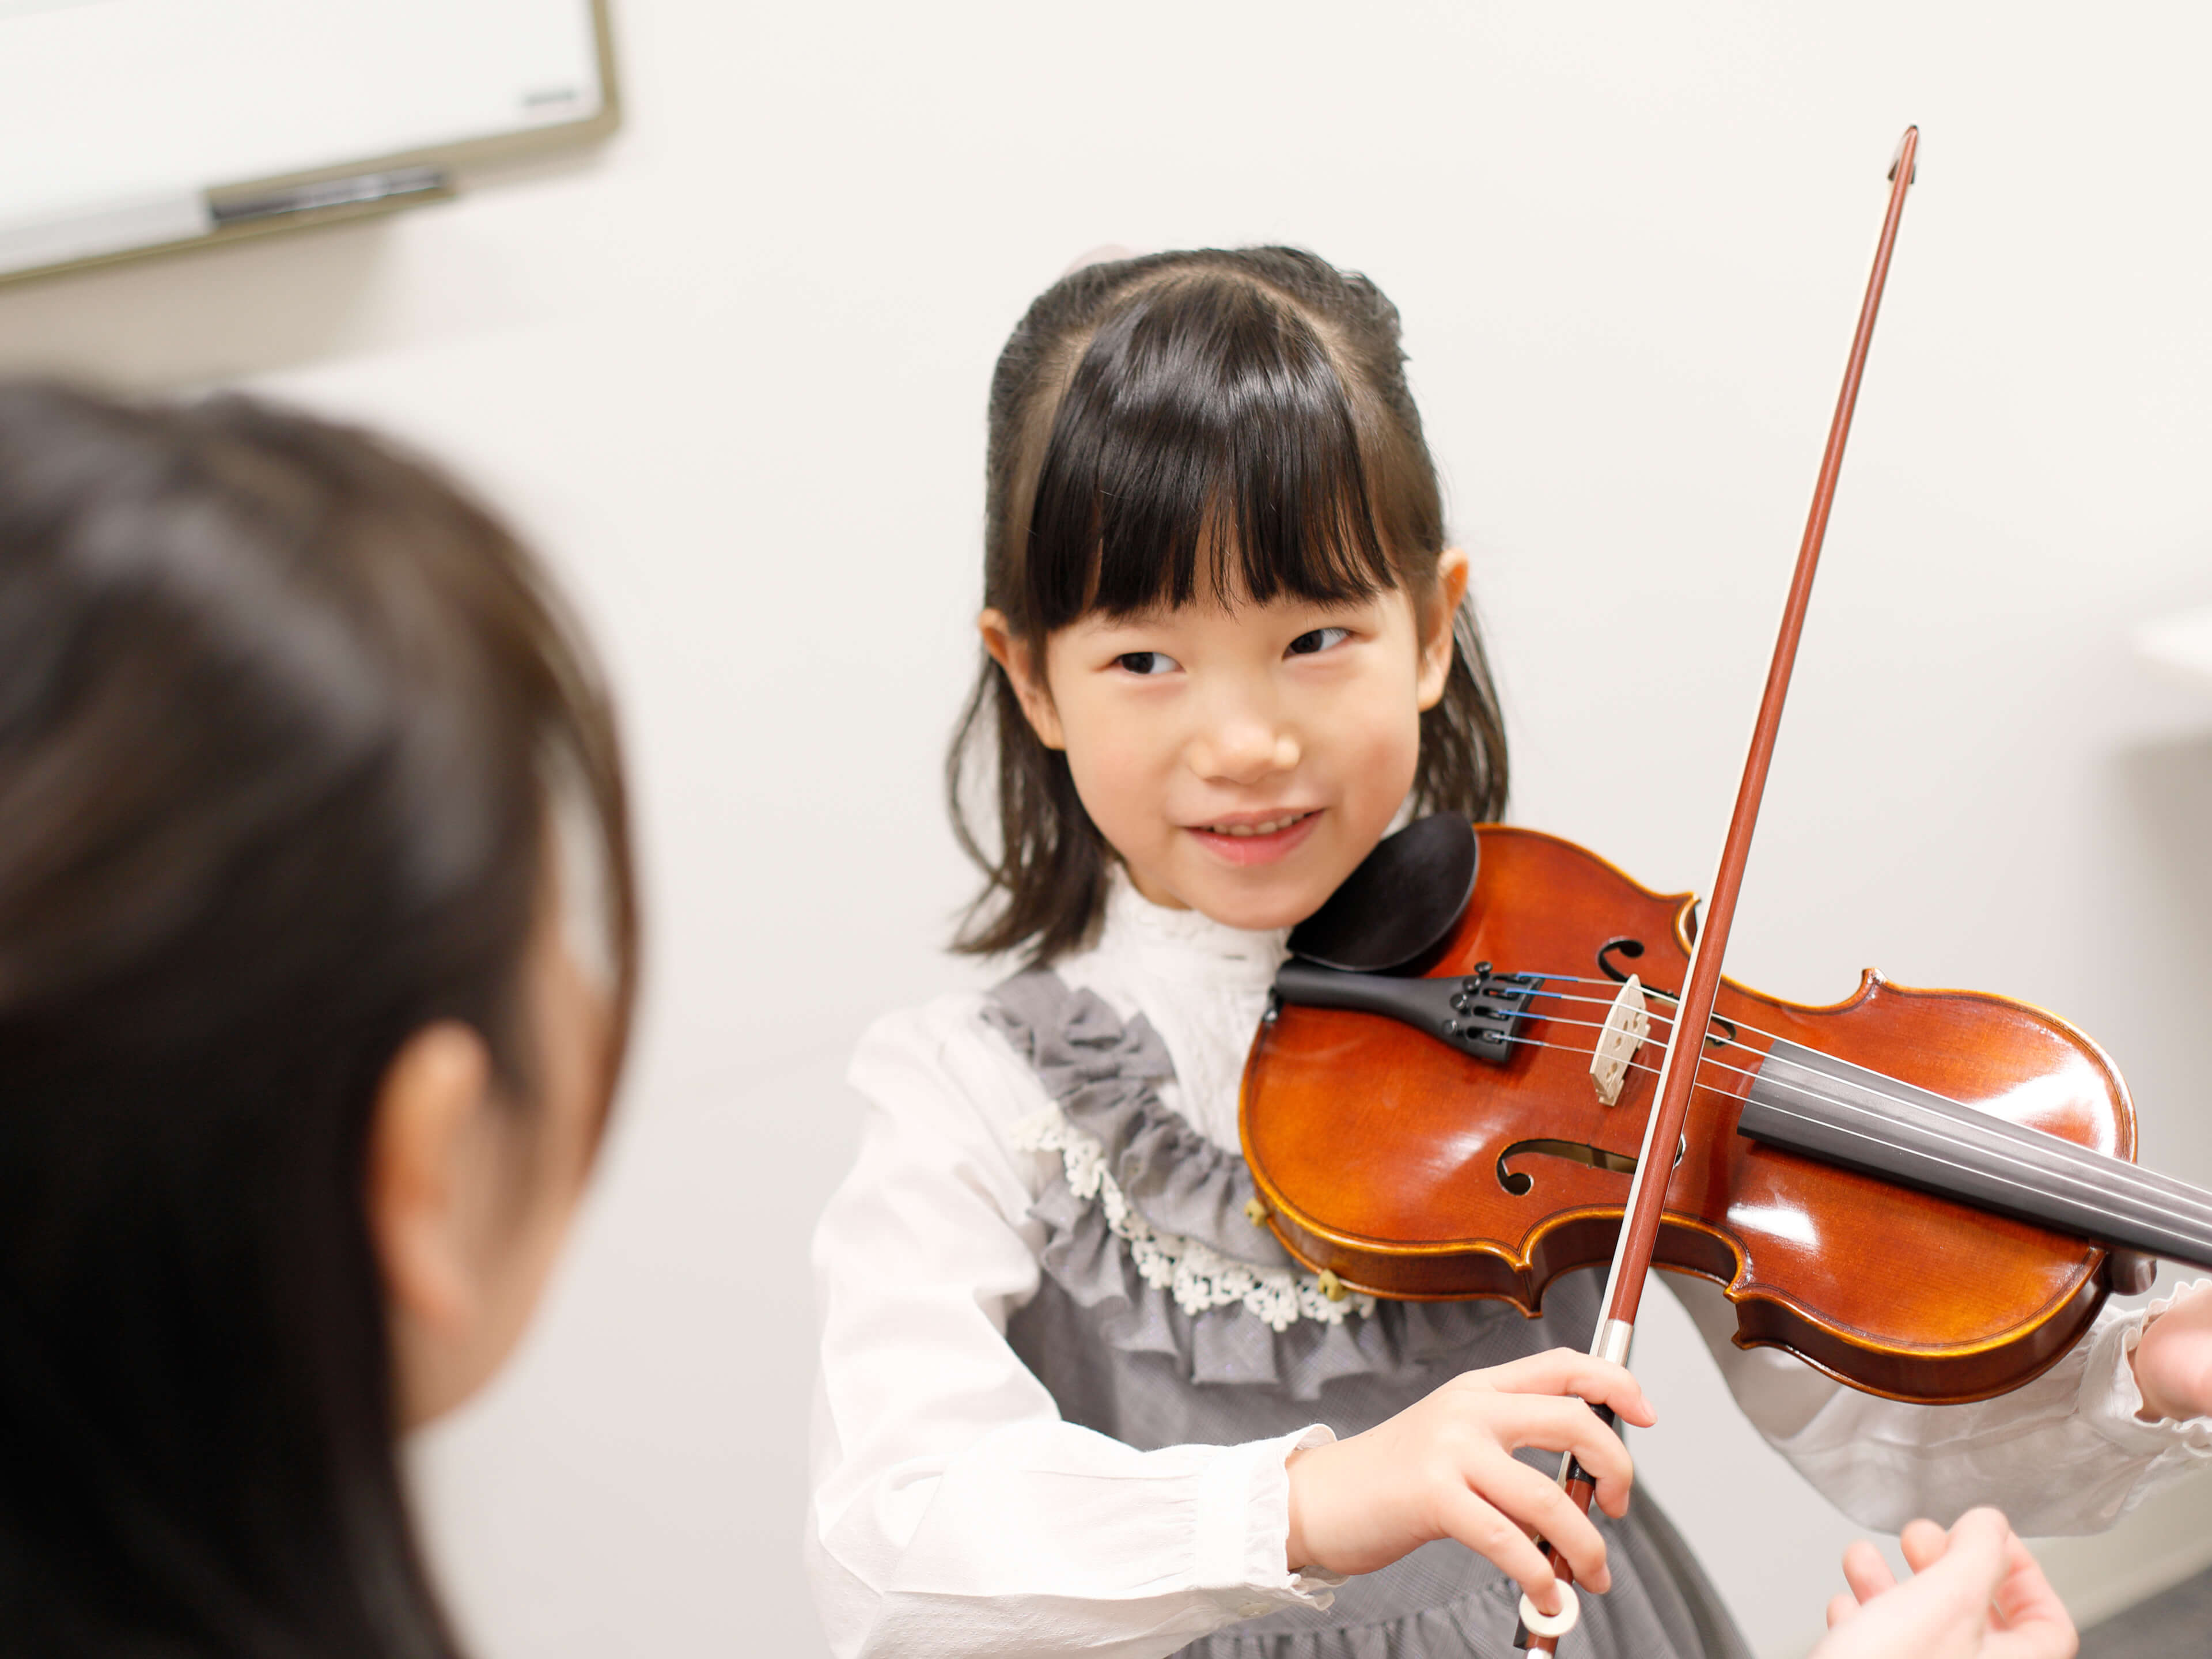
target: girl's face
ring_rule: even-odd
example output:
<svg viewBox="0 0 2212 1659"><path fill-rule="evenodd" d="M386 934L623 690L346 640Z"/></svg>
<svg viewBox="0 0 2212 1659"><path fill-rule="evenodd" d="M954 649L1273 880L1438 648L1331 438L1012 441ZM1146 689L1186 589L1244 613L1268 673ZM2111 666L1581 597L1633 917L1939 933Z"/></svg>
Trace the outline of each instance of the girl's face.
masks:
<svg viewBox="0 0 2212 1659"><path fill-rule="evenodd" d="M981 620L987 647L1011 675L1033 727L1047 745L1065 750L1081 802L1146 898L1248 930L1291 926L1313 913L1376 844L1403 804L1415 775L1421 712L1439 701L1451 660L1451 621L1467 586L1467 557L1455 549L1440 555L1438 586L1425 623L1402 587L1336 606L1284 597L1264 604L1203 602L1121 619L1094 614L1049 635L1042 665L1034 664L995 611Z"/></svg>

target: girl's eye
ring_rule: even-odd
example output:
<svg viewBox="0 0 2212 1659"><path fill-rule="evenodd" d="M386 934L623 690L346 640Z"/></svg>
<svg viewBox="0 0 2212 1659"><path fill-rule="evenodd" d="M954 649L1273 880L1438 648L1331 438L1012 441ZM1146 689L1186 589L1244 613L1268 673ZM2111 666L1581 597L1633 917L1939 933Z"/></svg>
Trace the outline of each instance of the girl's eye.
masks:
<svg viewBox="0 0 2212 1659"><path fill-rule="evenodd" d="M1294 639L1288 647L1288 654L1314 654L1328 649L1349 637L1351 629L1342 627L1324 627L1304 633Z"/></svg>
<svg viewBox="0 0 2212 1659"><path fill-rule="evenodd" d="M1162 653L1155 651L1142 651L1124 653L1115 659L1116 665L1130 673L1144 676L1154 676L1166 673L1179 666L1173 659Z"/></svg>

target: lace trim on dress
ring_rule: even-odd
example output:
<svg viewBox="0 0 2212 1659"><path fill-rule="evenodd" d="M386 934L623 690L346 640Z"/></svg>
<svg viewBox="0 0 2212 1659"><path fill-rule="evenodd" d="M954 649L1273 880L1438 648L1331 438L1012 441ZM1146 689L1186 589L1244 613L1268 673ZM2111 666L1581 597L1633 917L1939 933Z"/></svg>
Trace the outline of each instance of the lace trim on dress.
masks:
<svg viewBox="0 0 2212 1659"><path fill-rule="evenodd" d="M1241 1305L1279 1334L1303 1318L1339 1326L1351 1315L1370 1316L1376 1307L1374 1297L1353 1291L1332 1301L1316 1276L1237 1261L1200 1240L1159 1231L1133 1207L1109 1170L1105 1148L1098 1139L1072 1124L1057 1106L1047 1108L1012 1127L1009 1141L1016 1149L1059 1153L1070 1193L1085 1202L1097 1201L1109 1231L1127 1243L1133 1265L1146 1283L1170 1293L1184 1314L1194 1316L1215 1308Z"/></svg>

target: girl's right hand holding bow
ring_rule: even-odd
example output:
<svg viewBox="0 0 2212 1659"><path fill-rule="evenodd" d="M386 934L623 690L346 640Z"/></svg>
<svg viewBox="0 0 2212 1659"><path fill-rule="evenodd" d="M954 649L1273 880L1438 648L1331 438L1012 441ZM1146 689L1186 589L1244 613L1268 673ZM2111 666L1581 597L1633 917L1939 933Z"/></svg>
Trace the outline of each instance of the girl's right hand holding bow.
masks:
<svg viewBox="0 0 2212 1659"><path fill-rule="evenodd" d="M1452 1537L1486 1558L1521 1584L1540 1611L1556 1611L1562 1592L1531 1531L1558 1548L1580 1582L1601 1593L1610 1583L1604 1540L1587 1515L1549 1477L1514 1457L1521 1448L1572 1453L1596 1482L1596 1503L1611 1516L1625 1513L1632 1478L1632 1461L1620 1437L1591 1407L1605 1404L1628 1423L1649 1428L1656 1418L1634 1377L1620 1365L1564 1348L1462 1375L1391 1419L1358 1436L1296 1452L1289 1459L1288 1568L1355 1574L1377 1571L1429 1541Z"/></svg>

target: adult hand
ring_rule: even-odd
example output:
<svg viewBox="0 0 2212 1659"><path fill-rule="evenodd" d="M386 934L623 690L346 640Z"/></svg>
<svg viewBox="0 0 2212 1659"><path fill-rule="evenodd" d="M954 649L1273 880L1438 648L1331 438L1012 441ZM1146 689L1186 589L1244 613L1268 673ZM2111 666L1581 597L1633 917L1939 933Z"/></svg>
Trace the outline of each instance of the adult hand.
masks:
<svg viewBox="0 0 2212 1659"><path fill-rule="evenodd" d="M1851 1593L1836 1596L1828 1607L1830 1631L1808 1659L2072 1659L2079 1645L2075 1626L2033 1558L1995 1509L1969 1510L1948 1533L1926 1520L1907 1526L1900 1543L1915 1577L1899 1585L1879 1553L1863 1540L1852 1546L1843 1563Z"/></svg>

